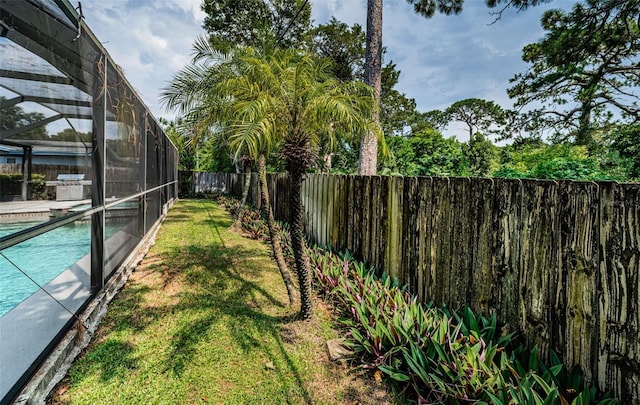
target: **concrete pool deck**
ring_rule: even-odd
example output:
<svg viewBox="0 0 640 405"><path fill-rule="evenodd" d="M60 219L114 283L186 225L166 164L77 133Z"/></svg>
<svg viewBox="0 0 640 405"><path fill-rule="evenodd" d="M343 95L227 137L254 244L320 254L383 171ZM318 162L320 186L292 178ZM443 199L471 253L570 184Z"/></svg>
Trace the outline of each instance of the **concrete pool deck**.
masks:
<svg viewBox="0 0 640 405"><path fill-rule="evenodd" d="M15 222L41 220L48 220L51 210L61 210L70 209L76 206L92 203L90 199L85 200L65 201L39 200L35 201L13 201L0 203L0 223L5 222Z"/></svg>

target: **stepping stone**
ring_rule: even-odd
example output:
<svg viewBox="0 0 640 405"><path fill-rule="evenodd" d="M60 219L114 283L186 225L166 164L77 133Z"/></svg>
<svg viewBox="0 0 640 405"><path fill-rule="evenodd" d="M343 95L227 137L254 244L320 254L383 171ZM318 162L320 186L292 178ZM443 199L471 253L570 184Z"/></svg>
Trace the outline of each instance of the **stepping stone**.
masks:
<svg viewBox="0 0 640 405"><path fill-rule="evenodd" d="M328 350L329 355L329 359L334 362L336 361L349 359L353 356L353 352L344 346L344 339L334 339L326 341L326 345Z"/></svg>

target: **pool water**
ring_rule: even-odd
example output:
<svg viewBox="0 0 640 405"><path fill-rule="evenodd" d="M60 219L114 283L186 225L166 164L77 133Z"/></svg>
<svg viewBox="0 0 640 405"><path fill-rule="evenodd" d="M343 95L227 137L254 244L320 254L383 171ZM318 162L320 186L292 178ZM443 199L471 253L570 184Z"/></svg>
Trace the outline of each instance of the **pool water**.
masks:
<svg viewBox="0 0 640 405"><path fill-rule="evenodd" d="M90 225L88 221L66 225L1 251L3 255L17 266L12 265L5 257L0 256L0 318L39 289L37 285L15 267L18 266L41 286L45 285L86 255L91 251ZM35 223L18 223L14 224L0 224L0 237L7 235L37 224Z"/></svg>

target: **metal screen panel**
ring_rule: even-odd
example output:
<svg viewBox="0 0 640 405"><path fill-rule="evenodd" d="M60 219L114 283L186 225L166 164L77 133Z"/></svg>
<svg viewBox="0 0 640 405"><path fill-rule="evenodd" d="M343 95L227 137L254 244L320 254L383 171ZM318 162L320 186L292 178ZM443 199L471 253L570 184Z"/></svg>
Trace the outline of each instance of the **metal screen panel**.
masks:
<svg viewBox="0 0 640 405"><path fill-rule="evenodd" d="M177 152L145 105L98 41L66 0L24 0L20 1L0 1L0 157L0 173L9 172L0 184L0 271L0 328L0 363L3 367L0 382L0 404L10 403L70 326L74 315L99 293L105 284L159 219L176 196ZM59 202L56 193L74 182L78 189ZM5 164L4 155L18 164ZM26 218L33 222L15 223ZM37 263L47 264L44 271Z"/></svg>

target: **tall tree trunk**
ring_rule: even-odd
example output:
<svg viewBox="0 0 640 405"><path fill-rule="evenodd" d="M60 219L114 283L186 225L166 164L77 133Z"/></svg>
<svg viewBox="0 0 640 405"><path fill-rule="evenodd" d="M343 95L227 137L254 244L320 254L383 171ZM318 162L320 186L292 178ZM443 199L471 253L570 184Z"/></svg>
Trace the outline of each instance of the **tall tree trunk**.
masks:
<svg viewBox="0 0 640 405"><path fill-rule="evenodd" d="M243 160L243 164L244 168L245 178L243 190L242 200L241 202L242 206L246 205L246 203L249 191L251 178L251 167L250 160L244 156Z"/></svg>
<svg viewBox="0 0 640 405"><path fill-rule="evenodd" d="M264 154L260 154L258 160L258 175L260 184L262 204L262 209L267 221L270 239L275 259L279 269L281 276L286 287L290 305L294 303L295 299L295 287L289 270L283 255L282 247L280 241L280 235L277 230L275 220L270 202L269 193L267 184L266 165L266 158Z"/></svg>
<svg viewBox="0 0 640 405"><path fill-rule="evenodd" d="M304 168L294 166L290 164L289 172L290 176L291 186L289 197L290 209L291 240L294 253L296 267L296 271L299 282L300 292L300 315L302 319L309 319L312 315L312 300L311 281L305 242L304 235L304 208L302 204L301 193L302 184L305 172Z"/></svg>
<svg viewBox="0 0 640 405"><path fill-rule="evenodd" d="M583 145L587 146L591 150L593 147L593 140L591 124L591 116L592 106L588 103L583 103L581 109L579 121L579 127L576 133L575 138L575 143L579 145Z"/></svg>
<svg viewBox="0 0 640 405"><path fill-rule="evenodd" d="M381 85L382 38L382 0L367 0L367 24L366 43L365 66L365 80L367 84L373 87L375 95L375 107L372 116L373 123L379 124L379 116ZM361 175L376 175L377 166L377 154L378 150L377 137L373 132L367 131L362 134L361 139L359 167L358 173Z"/></svg>
<svg viewBox="0 0 640 405"><path fill-rule="evenodd" d="M323 165L324 163L323 172L326 173L330 173L330 171L332 167L332 158L334 154L332 153L327 153L323 155Z"/></svg>

